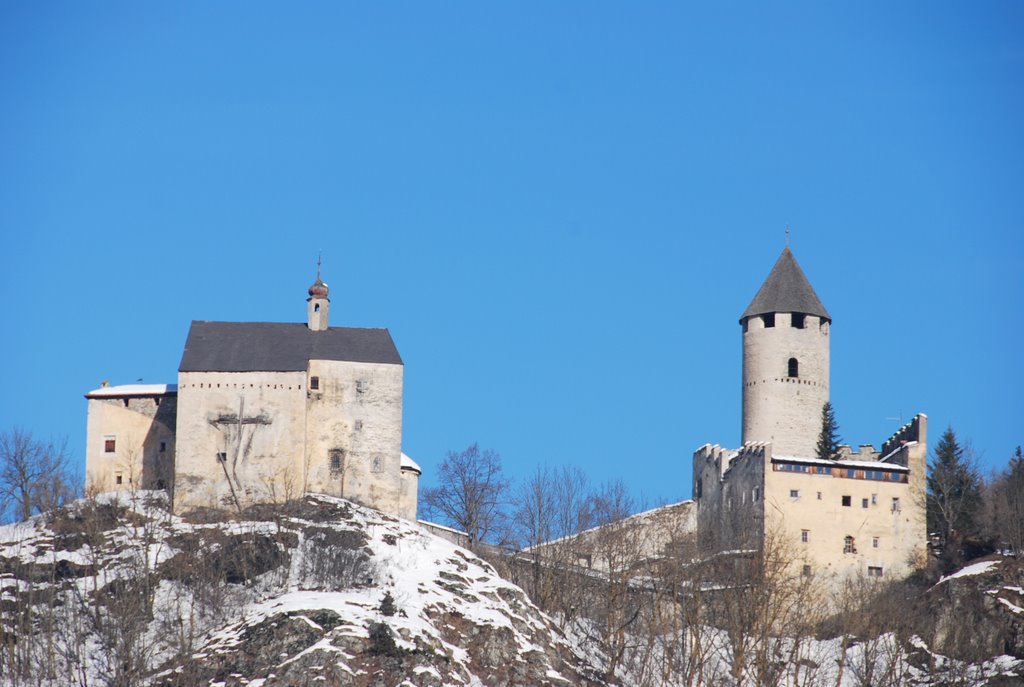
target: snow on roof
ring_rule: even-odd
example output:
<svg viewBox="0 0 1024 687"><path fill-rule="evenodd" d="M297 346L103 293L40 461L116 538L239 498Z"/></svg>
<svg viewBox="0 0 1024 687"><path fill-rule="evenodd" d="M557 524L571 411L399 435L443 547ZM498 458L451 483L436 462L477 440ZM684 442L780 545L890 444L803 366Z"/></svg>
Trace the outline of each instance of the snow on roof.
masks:
<svg viewBox="0 0 1024 687"><path fill-rule="evenodd" d="M695 503L693 499L687 499L682 501L666 504L626 516L618 520L596 526L541 543L535 546L526 547L524 551L529 551L561 542L578 538L597 531L612 524L639 522L655 517L671 509L683 507Z"/></svg>
<svg viewBox="0 0 1024 687"><path fill-rule="evenodd" d="M885 469L910 472L908 467L897 464L879 461L851 460L828 460L813 458L778 455L772 455L772 462L791 462L805 464L867 469Z"/></svg>
<svg viewBox="0 0 1024 687"><path fill-rule="evenodd" d="M422 475L422 470L419 465L403 452L401 454L401 459L400 468L404 470L413 470Z"/></svg>
<svg viewBox="0 0 1024 687"><path fill-rule="evenodd" d="M161 395L176 394L178 389L177 384L123 384L125 385L108 386L104 386L89 392L84 396L87 398L120 397L131 396L154 396Z"/></svg>

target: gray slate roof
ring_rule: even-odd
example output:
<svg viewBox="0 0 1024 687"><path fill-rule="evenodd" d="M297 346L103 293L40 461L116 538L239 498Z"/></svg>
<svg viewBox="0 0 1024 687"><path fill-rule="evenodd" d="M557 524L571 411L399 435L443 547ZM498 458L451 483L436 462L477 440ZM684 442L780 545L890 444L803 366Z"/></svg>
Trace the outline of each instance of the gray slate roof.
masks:
<svg viewBox="0 0 1024 687"><path fill-rule="evenodd" d="M312 331L303 323L220 322L193 321L189 333L178 372L198 372L307 371L309 359L394 364L401 365L402 361L387 329L332 327L323 331Z"/></svg>
<svg viewBox="0 0 1024 687"><path fill-rule="evenodd" d="M795 312L819 316L831 322L831 318L787 245L772 270L741 317L740 322L749 317L767 313L780 312Z"/></svg>

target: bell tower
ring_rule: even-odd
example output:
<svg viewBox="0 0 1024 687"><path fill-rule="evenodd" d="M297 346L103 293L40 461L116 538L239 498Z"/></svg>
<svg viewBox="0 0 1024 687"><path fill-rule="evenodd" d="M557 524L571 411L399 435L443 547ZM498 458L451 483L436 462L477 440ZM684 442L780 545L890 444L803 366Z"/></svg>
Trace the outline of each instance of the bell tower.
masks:
<svg viewBox="0 0 1024 687"><path fill-rule="evenodd" d="M744 444L755 442L771 442L773 455L814 457L819 432L822 407L829 399L829 333L831 318L787 245L752 301L739 320L743 330L742 407L742 440Z"/></svg>
<svg viewBox="0 0 1024 687"><path fill-rule="evenodd" d="M318 257L316 281L308 288L307 309L307 327L313 331L324 331L328 329L329 323L329 309L330 301L328 297L329 291L328 285L322 281L320 273L321 262Z"/></svg>

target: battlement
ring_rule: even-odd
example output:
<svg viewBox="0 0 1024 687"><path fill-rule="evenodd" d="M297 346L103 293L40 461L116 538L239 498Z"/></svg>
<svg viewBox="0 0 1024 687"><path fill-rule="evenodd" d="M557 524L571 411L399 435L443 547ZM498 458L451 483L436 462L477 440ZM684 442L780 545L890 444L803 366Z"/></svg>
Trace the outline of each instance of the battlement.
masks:
<svg viewBox="0 0 1024 687"><path fill-rule="evenodd" d="M924 413L919 413L912 418L912 420L901 427L883 443L881 451L882 460L886 460L892 454L904 446L912 442L925 443L925 435L927 424L927 417Z"/></svg>
<svg viewBox="0 0 1024 687"><path fill-rule="evenodd" d="M695 467L702 463L706 465L713 463L717 474L720 475L727 469L733 452L722 448L719 444L705 444L697 449L694 453L694 463ZM695 469L694 474L700 471Z"/></svg>
<svg viewBox="0 0 1024 687"><path fill-rule="evenodd" d="M858 446L858 450L854 451L850 445L840 445L838 448L838 460L867 461L874 462L880 460L880 455L871 444L863 444Z"/></svg>

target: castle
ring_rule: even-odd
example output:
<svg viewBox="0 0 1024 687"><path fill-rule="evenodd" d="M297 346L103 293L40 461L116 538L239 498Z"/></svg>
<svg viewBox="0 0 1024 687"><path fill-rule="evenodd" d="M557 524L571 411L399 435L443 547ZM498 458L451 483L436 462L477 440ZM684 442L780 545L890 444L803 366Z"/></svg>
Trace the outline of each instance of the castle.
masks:
<svg viewBox="0 0 1024 687"><path fill-rule="evenodd" d="M743 335L742 392L742 447L731 451L712 444L701 446L693 455L693 493L698 547L705 552L763 549L764 545L783 546L803 574L842 576L852 573L875 577L904 576L926 560L925 483L927 417L921 413L882 443L880 452L865 444L855 452L845 445L833 459L816 458L816 445L822 426L822 406L829 401L830 316L787 246L739 321Z"/></svg>
<svg viewBox="0 0 1024 687"><path fill-rule="evenodd" d="M387 329L329 327L329 290L317 270L317 279L308 290L306 323L218 322L192 321L175 385L134 384L102 387L89 392L86 461L87 488L95 492L134 488L168 490L176 513L203 507L241 509L254 503L281 502L311 491L344 497L410 520L416 519L419 467L401 451L402 427L403 363Z"/></svg>
<svg viewBox="0 0 1024 687"><path fill-rule="evenodd" d="M865 444L856 451L842 445L834 459L817 459L816 445L821 429L822 407L829 399L831 318L787 246L739 321L743 338L742 377L742 447L731 450L707 443L693 454L692 499L650 510L621 521L536 547L542 554L551 555L568 544L573 550L571 558L582 565L606 570L610 563L601 559L600 542L605 535L617 536L635 530L638 553L651 563L676 556L706 558L718 553L762 551L772 546L796 567L791 572L839 582L850 574L877 577L903 577L926 561L925 478L927 417L920 413L881 444L880 452Z"/></svg>

